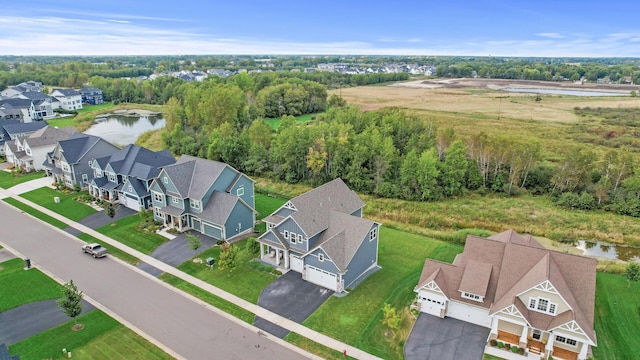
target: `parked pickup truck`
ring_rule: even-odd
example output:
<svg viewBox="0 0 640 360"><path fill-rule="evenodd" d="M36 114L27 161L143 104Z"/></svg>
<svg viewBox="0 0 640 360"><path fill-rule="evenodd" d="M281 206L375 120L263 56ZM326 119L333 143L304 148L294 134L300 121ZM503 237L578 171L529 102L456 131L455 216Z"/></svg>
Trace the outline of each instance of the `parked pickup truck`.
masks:
<svg viewBox="0 0 640 360"><path fill-rule="evenodd" d="M91 254L94 258L99 258L103 257L107 255L107 249L96 243L91 243L93 244L87 244L83 246L82 247L82 251L85 253Z"/></svg>

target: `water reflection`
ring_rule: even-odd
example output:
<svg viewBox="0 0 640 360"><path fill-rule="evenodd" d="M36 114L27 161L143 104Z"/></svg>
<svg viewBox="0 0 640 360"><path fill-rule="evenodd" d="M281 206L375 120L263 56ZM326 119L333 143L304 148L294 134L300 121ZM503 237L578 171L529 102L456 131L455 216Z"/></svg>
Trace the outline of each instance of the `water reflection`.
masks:
<svg viewBox="0 0 640 360"><path fill-rule="evenodd" d="M582 251L584 256L597 257L607 259L617 259L625 261L635 260L636 261L640 261L640 248L625 246L599 242L590 242L582 240L578 240L576 248Z"/></svg>
<svg viewBox="0 0 640 360"><path fill-rule="evenodd" d="M134 143L139 135L147 131L159 129L165 126L165 119L154 116L131 117L110 115L108 118L101 119L84 132L88 134L99 136L108 141L116 144L123 145Z"/></svg>

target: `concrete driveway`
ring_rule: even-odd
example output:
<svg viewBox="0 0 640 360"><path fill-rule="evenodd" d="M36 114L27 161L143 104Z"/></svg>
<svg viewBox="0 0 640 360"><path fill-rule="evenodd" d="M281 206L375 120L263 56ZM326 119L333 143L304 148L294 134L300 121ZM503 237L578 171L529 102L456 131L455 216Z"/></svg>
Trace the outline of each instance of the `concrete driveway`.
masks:
<svg viewBox="0 0 640 360"><path fill-rule="evenodd" d="M0 342L9 345L13 344L71 320L70 318L66 316L57 304L55 299L28 303L0 313ZM95 307L82 299L82 315L95 309Z"/></svg>
<svg viewBox="0 0 640 360"><path fill-rule="evenodd" d="M482 360L484 350L490 329L452 318L441 318L421 312L404 347L405 360Z"/></svg>
<svg viewBox="0 0 640 360"><path fill-rule="evenodd" d="M261 293L258 302L259 305L273 312L301 324L307 318L329 298L334 292L306 281L302 280L301 274L294 271L290 271L285 274L267 286ZM275 325L257 316L253 325L268 332L277 337L284 338L290 331Z"/></svg>
<svg viewBox="0 0 640 360"><path fill-rule="evenodd" d="M115 214L114 218L111 218L106 215L104 211L100 211L87 216L77 222L88 227L92 229L96 229L103 226L111 223L125 217L132 215L136 213L135 211L120 204ZM82 232L72 227L68 227L64 229L64 230L72 235L77 236L81 234Z"/></svg>

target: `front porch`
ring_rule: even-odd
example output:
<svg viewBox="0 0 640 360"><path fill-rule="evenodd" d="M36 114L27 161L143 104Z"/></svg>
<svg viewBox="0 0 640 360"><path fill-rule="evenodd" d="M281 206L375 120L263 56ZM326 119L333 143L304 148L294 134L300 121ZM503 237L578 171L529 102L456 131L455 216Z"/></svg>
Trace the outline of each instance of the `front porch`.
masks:
<svg viewBox="0 0 640 360"><path fill-rule="evenodd" d="M287 270L290 268L289 261L289 255L287 250L279 249L263 243L260 243L260 260L268 264L276 267L282 269Z"/></svg>

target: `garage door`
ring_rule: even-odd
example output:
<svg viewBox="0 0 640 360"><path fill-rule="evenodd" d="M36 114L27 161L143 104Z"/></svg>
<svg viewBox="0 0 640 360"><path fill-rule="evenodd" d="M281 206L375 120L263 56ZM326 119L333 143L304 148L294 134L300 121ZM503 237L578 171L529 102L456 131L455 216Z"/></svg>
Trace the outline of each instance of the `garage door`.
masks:
<svg viewBox="0 0 640 360"><path fill-rule="evenodd" d="M334 291L337 291L337 277L336 275L314 267L307 265L306 268L306 280L317 285L319 285Z"/></svg>
<svg viewBox="0 0 640 360"><path fill-rule="evenodd" d="M121 197L121 199L126 207L132 209L136 211L140 211L140 206L138 197L134 197L133 195L125 194L124 195L126 196Z"/></svg>
<svg viewBox="0 0 640 360"><path fill-rule="evenodd" d="M302 273L304 266L304 264L303 259L296 255L292 254L290 256L290 266L291 270L292 270Z"/></svg>
<svg viewBox="0 0 640 360"><path fill-rule="evenodd" d="M196 230L197 231L201 232L201 223L199 219L192 218L192 228Z"/></svg>
<svg viewBox="0 0 640 360"><path fill-rule="evenodd" d="M481 326L486 327L491 327L491 321L488 310L458 302L454 301L449 301L447 313L446 315L450 317Z"/></svg>
<svg viewBox="0 0 640 360"><path fill-rule="evenodd" d="M203 228L204 234L214 238L217 239L222 239L222 230L219 228L203 223Z"/></svg>
<svg viewBox="0 0 640 360"><path fill-rule="evenodd" d="M427 292L421 291L419 294L421 306L421 311L441 318L444 314L443 310L445 309L446 299Z"/></svg>

